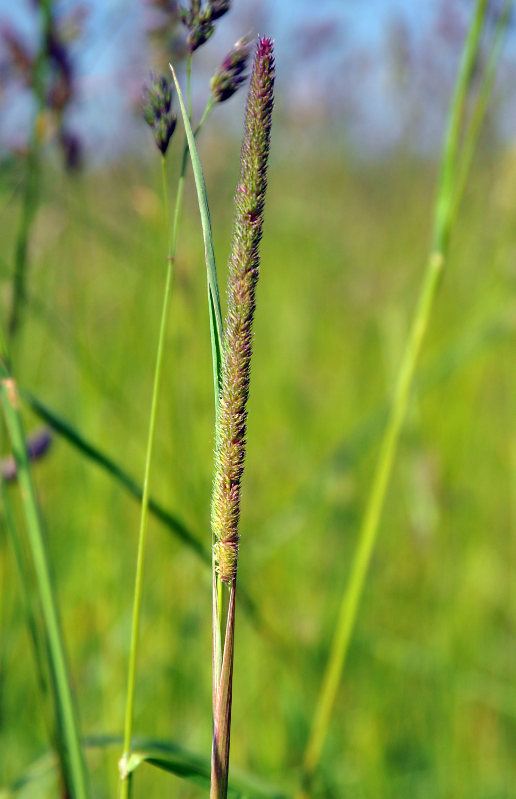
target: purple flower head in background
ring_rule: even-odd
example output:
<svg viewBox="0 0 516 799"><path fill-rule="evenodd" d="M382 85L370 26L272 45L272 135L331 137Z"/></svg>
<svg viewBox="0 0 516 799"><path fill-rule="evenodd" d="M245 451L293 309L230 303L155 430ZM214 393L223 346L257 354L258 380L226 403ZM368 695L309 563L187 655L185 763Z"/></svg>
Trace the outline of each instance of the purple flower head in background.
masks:
<svg viewBox="0 0 516 799"><path fill-rule="evenodd" d="M31 462L36 461L44 457L50 448L52 441L52 434L50 430L46 429L41 429L26 439L26 448L28 457ZM0 469L2 479L7 482L13 482L17 477L17 466L13 456L9 455L1 461L1 465Z"/></svg>
<svg viewBox="0 0 516 799"><path fill-rule="evenodd" d="M231 51L227 54L211 81L211 91L216 102L223 102L231 97L247 79L246 69L250 51L250 41L244 37L237 42Z"/></svg>
<svg viewBox="0 0 516 799"><path fill-rule="evenodd" d="M208 0L208 7L210 11L212 21L224 16L229 10L231 5L231 0Z"/></svg>
<svg viewBox="0 0 516 799"><path fill-rule="evenodd" d="M172 86L163 75L156 77L151 73L151 84L144 88L143 107L143 117L152 130L156 144L162 154L166 154L167 148L176 126L176 115L172 113Z"/></svg>
<svg viewBox="0 0 516 799"><path fill-rule="evenodd" d="M205 3L201 3L201 0L190 0L189 7L180 9L180 19L188 30L188 34L187 41L189 52L192 53L208 40L214 32L214 22L229 11L231 4L231 0L209 0Z"/></svg>

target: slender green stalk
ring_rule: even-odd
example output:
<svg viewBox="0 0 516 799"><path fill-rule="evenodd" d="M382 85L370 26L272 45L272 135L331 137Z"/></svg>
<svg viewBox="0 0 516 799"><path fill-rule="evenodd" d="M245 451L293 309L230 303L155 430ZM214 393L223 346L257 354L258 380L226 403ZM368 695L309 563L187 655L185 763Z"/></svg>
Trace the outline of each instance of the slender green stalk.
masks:
<svg viewBox="0 0 516 799"><path fill-rule="evenodd" d="M52 21L51 17L52 7L52 0L46 0L40 3L42 16L42 27L41 42L35 63L33 79L33 88L36 104L27 155L25 184L24 188L20 222L15 247L14 271L11 304L9 313L8 330L9 338L13 337L19 326L25 297L30 236L37 211L40 181L40 155L41 145L38 127L41 114L45 106L45 78L47 66L47 40Z"/></svg>
<svg viewBox="0 0 516 799"><path fill-rule="evenodd" d="M236 575L230 587L226 626L224 638L224 651L220 668L214 669L214 692L213 696L214 714L214 726L212 751L210 799L226 799L228 790L232 695L236 598Z"/></svg>
<svg viewBox="0 0 516 799"><path fill-rule="evenodd" d="M18 471L18 477L27 529L28 539L49 655L49 669L55 695L56 713L62 746L63 767L66 774L66 787L72 799L89 799L89 790L85 764L81 747L77 715L72 693L63 637L59 617L57 600L54 591L37 500L27 456L24 431L19 410L19 398L17 385L9 370L6 347L2 336L0 336L0 394L3 411Z"/></svg>
<svg viewBox="0 0 516 799"><path fill-rule="evenodd" d="M5 525L14 554L17 566L19 579L22 587L22 596L27 626L33 650L39 691L44 702L48 693L48 677L45 671L45 665L48 661L48 650L46 644L43 626L37 607L31 584L30 564L16 527L9 489L4 480L0 478L0 492L2 501ZM66 772L61 762L60 764L63 780L66 781ZM49 728L50 736L55 737L57 732Z"/></svg>
<svg viewBox="0 0 516 799"><path fill-rule="evenodd" d="M185 106L180 87L172 65L170 65L177 92L184 124L186 140L184 157L189 149L196 186L204 240L207 274L207 283L214 392L215 418L217 423L219 407L219 392L221 377L221 356L223 333L222 317L210 215L205 182L201 163L195 142L195 135L191 127L189 114ZM216 687L219 683L222 664L222 638L223 612L222 587L215 566L214 556L212 554L212 615L213 653L213 696L215 704ZM211 96L202 119L208 114L215 102ZM212 535L212 553L215 541Z"/></svg>
<svg viewBox="0 0 516 799"><path fill-rule="evenodd" d="M144 489L115 461L88 440L69 423L28 392L20 388L20 396L38 416L87 458L99 466L114 479L132 496L141 502ZM200 542L198 538L180 518L165 508L154 497L149 496L148 508L150 513L186 545L206 565L212 565L212 552ZM239 589L240 605L256 628L277 645L281 645L278 635L268 624L262 616L256 603L240 585Z"/></svg>
<svg viewBox="0 0 516 799"><path fill-rule="evenodd" d="M205 182L201 164L195 142L195 137L185 105L180 87L173 66L169 65L172 73L182 114L197 192L204 241L207 272L210 318L210 333L211 337L214 387L215 415L218 411L218 401L221 367L221 344L223 336L223 326L214 250L210 215Z"/></svg>
<svg viewBox="0 0 516 799"><path fill-rule="evenodd" d="M120 765L121 777L120 796L125 799L131 795L132 774L127 767L131 754L132 731L133 727L135 685L143 586L143 574L148 525L151 470L163 360L167 323L173 276L173 256L171 252L167 258L167 267L153 385L144 475L134 593L130 651L129 658L124 733L124 749ZM169 210L165 155L161 157L164 216L166 229L168 230ZM166 252L170 252L170 240Z"/></svg>
<svg viewBox="0 0 516 799"><path fill-rule="evenodd" d="M113 478L132 496L141 502L143 495L143 488L115 461L104 452L88 440L75 428L68 422L34 396L20 387L20 395L36 415L44 421L88 459L99 466ZM211 557L210 553L180 518L163 507L157 500L149 495L148 504L149 512L162 523L177 537L185 544L205 563L211 563Z"/></svg>
<svg viewBox="0 0 516 799"><path fill-rule="evenodd" d="M347 587L343 596L330 653L315 711L310 734L303 762L303 796L309 796L313 776L319 762L344 665L371 557L377 538L379 523L421 347L429 322L434 301L445 263L451 229L457 157L467 96L480 43L487 5L486 0L477 0L472 20L466 41L451 106L448 127L444 145L442 166L435 208L435 217L431 249L421 291L408 337L386 426L382 439L371 488L352 563Z"/></svg>
<svg viewBox="0 0 516 799"><path fill-rule="evenodd" d="M473 111L471 120L467 130L461 150L460 159L458 166L453 205L451 213L451 224L452 228L463 197L467 180L492 91L498 65L508 29L511 13L514 7L514 0L506 0L497 23L493 41L487 63Z"/></svg>
<svg viewBox="0 0 516 799"><path fill-rule="evenodd" d="M191 123L192 117L192 113L193 107L191 87L192 61L192 53L189 52L187 57L186 70L186 80L187 102L188 119Z"/></svg>
<svg viewBox="0 0 516 799"><path fill-rule="evenodd" d="M185 143L177 189L173 223L167 245L167 268L154 377L144 475L134 594L131 637L128 671L126 705L124 729L124 751L120 762L121 780L120 795L122 799L128 799L131 793L132 772L129 767L134 713L134 701L137 659L143 587L143 574L150 503L150 483L152 459L163 362L163 357L175 257L182 204L188 149ZM169 207L165 156L162 156L162 184L164 213L167 231L169 228ZM202 117L196 132L198 133L210 113L213 104L209 102ZM188 83L190 83L191 69L190 65Z"/></svg>

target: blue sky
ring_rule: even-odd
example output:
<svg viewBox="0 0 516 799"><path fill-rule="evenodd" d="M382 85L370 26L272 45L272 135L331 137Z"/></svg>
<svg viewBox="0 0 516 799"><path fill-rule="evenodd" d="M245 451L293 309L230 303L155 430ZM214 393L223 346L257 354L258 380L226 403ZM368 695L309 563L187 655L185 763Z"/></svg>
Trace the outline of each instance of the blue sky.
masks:
<svg viewBox="0 0 516 799"><path fill-rule="evenodd" d="M199 93L205 97L207 79L236 38L247 32L267 33L275 39L282 116L306 120L313 117L323 120L328 116L346 126L354 142L372 150L389 149L399 141L403 126L400 114L406 112L410 101L417 107L420 92L429 91L430 101L421 102L417 114L427 114L429 142L439 133L445 107L443 103L457 63L464 26L474 5L470 0L301 0L235 0L229 16L220 20L214 37L198 54ZM134 107L142 84L153 65L144 33L148 14L143 0L81 0L89 13L82 37L72 44L78 71L79 98L70 122L82 130L91 150L98 158L118 150L128 131L134 129ZM11 97L4 92L4 108L0 108L0 141L11 142L29 122L30 109L19 92ZM391 44L395 32L407 37L409 49L419 71L408 77L405 98L393 84ZM17 27L30 42L36 32L32 0L0 0L0 21ZM442 97L432 97L421 66L427 58L429 77L435 68L435 81L442 82ZM58 0L58 8L69 11L78 5L77 0ZM446 41L446 26L457 29L457 41ZM238 118L240 99L227 103Z"/></svg>

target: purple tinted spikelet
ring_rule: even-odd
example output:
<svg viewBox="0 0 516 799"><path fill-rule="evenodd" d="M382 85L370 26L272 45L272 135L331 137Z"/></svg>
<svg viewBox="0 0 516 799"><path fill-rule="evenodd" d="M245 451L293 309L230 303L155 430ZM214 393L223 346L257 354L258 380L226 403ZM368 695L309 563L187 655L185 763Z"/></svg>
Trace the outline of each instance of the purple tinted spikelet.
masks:
<svg viewBox="0 0 516 799"><path fill-rule="evenodd" d="M190 0L189 6L180 10L180 17L185 27L189 30L187 41L189 52L192 53L208 40L215 30L214 22L229 11L231 4L231 0L209 0L205 3L201 3L201 0Z"/></svg>
<svg viewBox="0 0 516 799"><path fill-rule="evenodd" d="M208 0L208 7L210 15L211 20L215 20L218 19L224 15L229 11L231 4L231 0Z"/></svg>
<svg viewBox="0 0 516 799"><path fill-rule="evenodd" d="M255 291L259 269L259 245L261 240L273 101L274 71L273 45L269 38L258 39L256 56L250 82L245 119L245 127L241 155L241 170L235 196L235 213L231 254L229 262L228 299L223 346L222 370L216 442L215 473L212 508L212 524L217 572L222 582L230 583L236 578L241 480L244 466L247 411L246 407L249 391L252 338L252 325L255 308Z"/></svg>
<svg viewBox="0 0 516 799"><path fill-rule="evenodd" d="M211 81L211 92L215 102L221 103L230 98L247 79L246 68L250 50L250 43L248 39L243 38L236 42L232 50L227 54Z"/></svg>
<svg viewBox="0 0 516 799"><path fill-rule="evenodd" d="M52 443L52 432L46 428L38 431L26 440L26 444L27 456L31 462L39 460L45 456ZM0 461L0 478L7 482L13 482L17 477L17 466L13 455L10 455Z"/></svg>
<svg viewBox="0 0 516 799"><path fill-rule="evenodd" d="M172 86L163 75L156 78L152 73L150 86L144 88L143 105L142 111L144 119L151 128L154 136L155 142L161 153L165 155L176 126L176 116L172 111Z"/></svg>

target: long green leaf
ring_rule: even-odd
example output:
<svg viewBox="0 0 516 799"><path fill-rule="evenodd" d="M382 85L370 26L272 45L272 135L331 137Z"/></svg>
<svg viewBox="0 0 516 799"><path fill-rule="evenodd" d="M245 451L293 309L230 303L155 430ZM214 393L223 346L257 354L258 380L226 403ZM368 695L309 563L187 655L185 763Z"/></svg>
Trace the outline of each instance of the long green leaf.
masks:
<svg viewBox="0 0 516 799"><path fill-rule="evenodd" d="M195 141L195 135L191 127L189 115L186 109L179 84L174 70L171 64L169 64L178 95L196 186L203 233L208 285L208 297L213 375L216 429L219 410L219 394L221 382L223 327L211 225L211 221L206 188L202 167ZM220 581L215 572L215 565L212 561L213 579L213 590L212 594L213 610L213 662L214 686L218 681L218 677L220 673L222 648L221 631Z"/></svg>
<svg viewBox="0 0 516 799"><path fill-rule="evenodd" d="M142 738L135 738L135 751L129 764L133 771L144 763L154 766L200 786L207 791L209 790L210 774L210 758L189 752L181 746L170 741ZM253 776L243 773L236 769L230 781L229 794L233 799L288 799L288 794L276 787L272 786ZM25 773L7 788L0 789L0 798L13 797L29 783L40 778L41 774L48 774L55 766L55 760L48 752L26 769ZM105 749L111 747L119 747L122 741L122 736L105 734L84 737L83 744L86 748L97 749Z"/></svg>
<svg viewBox="0 0 516 799"><path fill-rule="evenodd" d="M170 66L177 92L188 143L197 192L198 202L202 225L207 273L209 297L210 325L214 379L215 405L217 411L221 363L221 347L223 336L223 327L212 234L211 221L206 188L202 167L195 141L195 137L190 122L181 91L174 69Z"/></svg>
<svg viewBox="0 0 516 799"><path fill-rule="evenodd" d="M17 386L8 369L5 347L2 340L0 356L0 398L18 472L18 479L26 524L28 543L31 555L49 655L49 668L54 695L55 708L59 737L62 742L60 753L68 791L72 799L88 799L89 793L87 774L79 737L79 727L76 710L71 688L69 672L57 604L35 491L26 450L25 436L19 408L19 398Z"/></svg>
<svg viewBox="0 0 516 799"><path fill-rule="evenodd" d="M360 602L377 536L384 503L422 344L430 321L432 309L446 261L453 220L453 200L456 181L458 154L468 93L472 79L487 9L487 0L476 0L450 107L449 120L444 141L442 163L434 212L433 236L426 269L399 371L385 429L380 444L379 453L350 571L347 586L342 598L339 614L303 760L303 785L300 796L304 798L310 796L312 779L319 762L330 721Z"/></svg>
<svg viewBox="0 0 516 799"><path fill-rule="evenodd" d="M14 554L22 590L22 597L27 628L33 649L39 690L44 700L47 695L48 689L48 676L45 671L45 666L48 662L48 650L40 614L37 607L31 583L30 565L28 555L20 539L15 521L9 488L3 479L0 479L0 491L3 505L5 525Z"/></svg>
<svg viewBox="0 0 516 799"><path fill-rule="evenodd" d="M99 466L118 482L134 497L140 502L142 498L142 487L115 461L88 440L67 421L29 392L19 388L20 395L35 413L67 441L91 461ZM211 554L177 516L164 508L161 504L151 497L149 501L149 511L175 535L181 540L207 565L211 567ZM256 629L268 638L276 647L280 648L284 645L280 636L263 618L256 603L242 586L240 586L240 602L242 608Z"/></svg>
<svg viewBox="0 0 516 799"><path fill-rule="evenodd" d="M91 461L100 466L119 482L132 496L141 502L143 494L143 489L123 468L105 453L89 441L68 422L61 417L29 392L21 389L20 394L36 414ZM165 525L206 563L211 565L211 555L203 546L195 536L177 516L168 511L159 503L151 497L149 501L149 511Z"/></svg>
<svg viewBox="0 0 516 799"><path fill-rule="evenodd" d="M146 763L194 783L206 790L210 789L210 772L211 766L209 758L190 752L174 743L154 740L135 740L135 749L128 764L129 771L134 772L141 764ZM242 773L236 770L229 781L228 794L233 799L286 799L286 793L273 786L269 785L253 776ZM114 738L106 740L107 745L114 742ZM99 741L100 746L100 739L90 739L93 746L95 740Z"/></svg>

